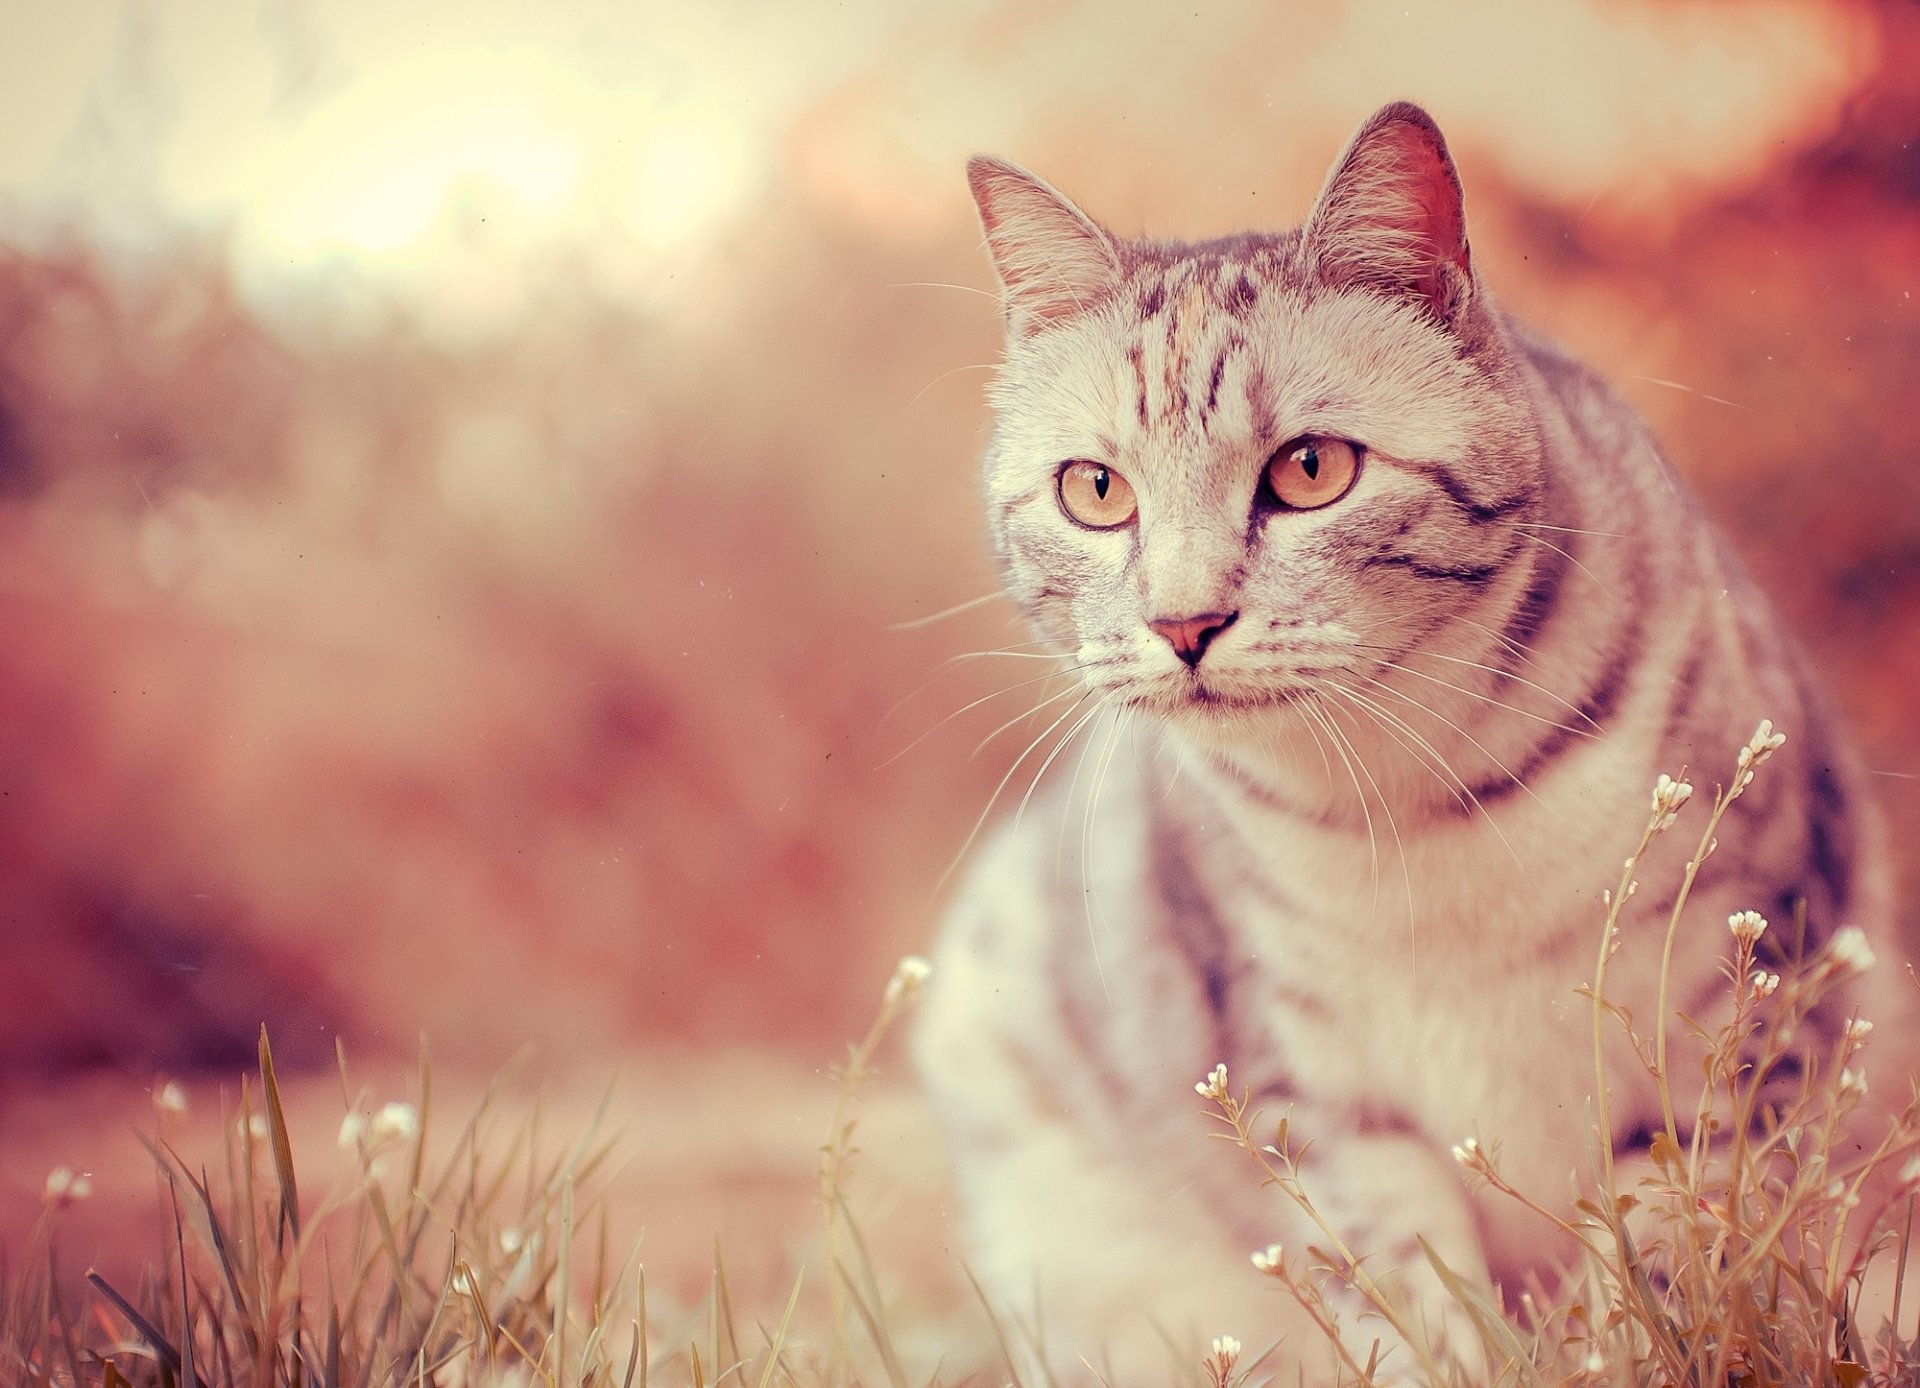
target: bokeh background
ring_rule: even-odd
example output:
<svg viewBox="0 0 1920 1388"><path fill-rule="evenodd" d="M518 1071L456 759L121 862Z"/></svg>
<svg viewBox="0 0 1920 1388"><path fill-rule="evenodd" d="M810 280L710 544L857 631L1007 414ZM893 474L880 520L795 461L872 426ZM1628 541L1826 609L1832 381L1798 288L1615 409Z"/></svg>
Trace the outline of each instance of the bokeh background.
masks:
<svg viewBox="0 0 1920 1388"><path fill-rule="evenodd" d="M1646 416L1813 651L1866 750L1910 876L1920 861L1920 408L1920 8L1818 0L1104 5L1053 0L510 4L489 0L93 0L60 7L14 2L0 17L0 1131L34 1114L35 1145L0 1171L3 1192L34 1208L67 1093L107 1081L223 1075L248 1062L263 1018L285 1069L324 1074L340 1038L357 1057L408 1056L425 1031L440 1064L483 1075L529 1043L551 1073L601 1074L625 1056L754 1054L809 1079L863 1024L896 956L929 940L943 873L1033 727L978 743L1033 700L1019 661L947 659L1025 639L999 603L911 625L995 588L974 481L999 326L960 163L988 149L1037 167L1118 231L1202 235L1296 222L1350 128L1383 100L1412 96L1435 111L1463 168L1477 262L1498 295L1601 367Z"/></svg>

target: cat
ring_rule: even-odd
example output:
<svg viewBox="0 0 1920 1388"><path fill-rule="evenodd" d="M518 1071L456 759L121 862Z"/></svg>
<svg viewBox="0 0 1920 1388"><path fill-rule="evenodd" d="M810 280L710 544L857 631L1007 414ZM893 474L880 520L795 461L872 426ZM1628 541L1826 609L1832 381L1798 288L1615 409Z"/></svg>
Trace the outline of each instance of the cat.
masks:
<svg viewBox="0 0 1920 1388"><path fill-rule="evenodd" d="M1104 1355L1122 1379L1165 1368L1161 1332L1258 1336L1281 1321L1283 1296L1248 1266L1251 1251L1308 1237L1240 1155L1206 1140L1192 1091L1218 1062L1270 1117L1289 1110L1308 1190L1351 1246L1402 1277L1420 1321L1464 1363L1472 1340L1416 1238L1471 1284L1511 1287L1539 1267L1541 1226L1515 1203L1471 1194L1451 1149L1468 1137L1502 1141L1504 1176L1538 1198L1571 1197L1594 1087L1589 982L1608 887L1645 827L1656 776L1689 768L1708 786L1765 717L1791 734L1732 812L1694 890L1672 963L1672 1005L1700 1017L1726 999L1727 916L1751 908L1777 922L1761 939L1762 962L1779 962L1804 911L1804 949L1855 923L1886 951L1887 857L1859 773L1805 664L1634 414L1591 371L1499 310L1470 256L1459 176L1437 125L1419 106L1396 102L1361 124L1298 230L1186 244L1116 237L1036 175L988 156L967 169L1006 314L984 491L1007 591L1079 681L1058 724L1091 740L1081 772L1049 781L975 858L944 927L914 1052L953 1154L971 1264L996 1300L1041 1317L1056 1370ZM1694 832L1657 839L1626 909L1606 992L1641 1018L1655 1017L1661 934ZM1614 1147L1643 1150L1661 1116L1654 1089L1623 1045L1609 1060ZM1870 1017L1899 1030L1891 960L1861 978ZM1830 1030L1850 1016L1851 994L1820 1019Z"/></svg>

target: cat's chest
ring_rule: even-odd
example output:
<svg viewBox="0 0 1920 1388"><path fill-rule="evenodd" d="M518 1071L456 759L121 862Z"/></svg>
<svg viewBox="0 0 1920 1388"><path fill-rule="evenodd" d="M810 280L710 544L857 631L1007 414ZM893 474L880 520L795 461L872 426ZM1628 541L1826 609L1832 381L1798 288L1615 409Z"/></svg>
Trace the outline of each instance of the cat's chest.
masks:
<svg viewBox="0 0 1920 1388"><path fill-rule="evenodd" d="M1591 1021L1590 1007L1577 993L1583 977L1578 969L1500 968L1485 960L1436 947L1423 957L1359 951L1330 952L1308 967L1250 957L1236 976L1231 1003L1245 1071L1271 1073L1301 1099L1319 1105L1390 1109L1392 1120L1445 1133L1517 1117L1538 1094L1576 1091L1590 1078L1591 1050L1583 1044Z"/></svg>
<svg viewBox="0 0 1920 1388"><path fill-rule="evenodd" d="M1519 1135L1549 1130L1553 1116L1542 1110L1592 1090L1591 1007L1577 991L1591 975L1604 912L1589 873L1554 870L1564 857L1530 867L1496 839L1493 853L1471 827L1409 840L1381 855L1334 837L1262 838L1191 820L1192 864L1220 922L1221 959L1242 1073L1308 1103L1456 1140L1479 1131ZM1576 845L1578 862L1605 861L1615 849L1609 845Z"/></svg>

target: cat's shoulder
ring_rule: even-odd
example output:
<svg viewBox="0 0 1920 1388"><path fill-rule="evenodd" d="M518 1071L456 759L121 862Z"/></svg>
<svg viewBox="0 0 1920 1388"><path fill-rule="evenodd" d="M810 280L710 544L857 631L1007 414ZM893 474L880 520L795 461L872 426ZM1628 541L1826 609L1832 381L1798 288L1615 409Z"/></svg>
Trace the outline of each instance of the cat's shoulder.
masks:
<svg viewBox="0 0 1920 1388"><path fill-rule="evenodd" d="M1661 452L1647 424L1608 376L1565 344L1535 326L1510 315L1503 315L1503 326L1514 356L1531 381L1536 411L1543 421L1556 417L1567 426L1585 454L1651 456Z"/></svg>

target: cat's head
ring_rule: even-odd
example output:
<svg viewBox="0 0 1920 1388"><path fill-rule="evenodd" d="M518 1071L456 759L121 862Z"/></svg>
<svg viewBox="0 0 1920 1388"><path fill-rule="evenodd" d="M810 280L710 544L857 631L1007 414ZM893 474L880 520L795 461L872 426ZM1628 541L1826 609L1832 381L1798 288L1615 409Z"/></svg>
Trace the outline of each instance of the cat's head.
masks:
<svg viewBox="0 0 1920 1388"><path fill-rule="evenodd" d="M985 472L993 527L1012 592L1041 630L1075 655L1087 684L1121 704L1218 725L1222 712L1280 710L1329 680L1357 690L1393 656L1488 601L1521 548L1511 526L1535 509L1542 486L1538 432L1508 339L1482 293L1469 258L1458 178L1439 131L1423 110L1403 103L1384 108L1359 128L1300 229L1189 245L1116 238L1044 181L1006 162L976 157L968 172L1006 304L1007 349L992 390L998 421Z"/></svg>

